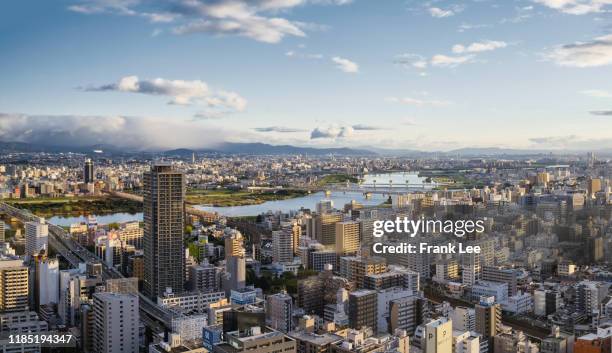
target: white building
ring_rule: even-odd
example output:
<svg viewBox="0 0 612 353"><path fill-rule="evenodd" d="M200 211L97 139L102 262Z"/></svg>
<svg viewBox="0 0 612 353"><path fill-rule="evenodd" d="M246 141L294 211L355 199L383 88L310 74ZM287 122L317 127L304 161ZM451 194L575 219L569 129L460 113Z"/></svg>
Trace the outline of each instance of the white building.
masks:
<svg viewBox="0 0 612 353"><path fill-rule="evenodd" d="M507 283L503 283L486 281L477 281L472 287L472 300L477 301L481 296L488 297L495 296L495 303L506 303L508 299L508 287Z"/></svg>
<svg viewBox="0 0 612 353"><path fill-rule="evenodd" d="M46 250L48 246L48 224L46 224L44 218L40 218L38 222L26 222L25 227L26 238L25 247L25 251L26 256L31 256L39 252L44 249Z"/></svg>
<svg viewBox="0 0 612 353"><path fill-rule="evenodd" d="M503 311L504 310L515 314L519 314L532 312L534 304L533 298L530 294L520 292L508 298L506 303L501 303Z"/></svg>
<svg viewBox="0 0 612 353"><path fill-rule="evenodd" d="M59 261L56 259L50 259L48 258L39 262L38 267L39 274L37 274L39 294L39 305L43 305L52 303L59 304Z"/></svg>

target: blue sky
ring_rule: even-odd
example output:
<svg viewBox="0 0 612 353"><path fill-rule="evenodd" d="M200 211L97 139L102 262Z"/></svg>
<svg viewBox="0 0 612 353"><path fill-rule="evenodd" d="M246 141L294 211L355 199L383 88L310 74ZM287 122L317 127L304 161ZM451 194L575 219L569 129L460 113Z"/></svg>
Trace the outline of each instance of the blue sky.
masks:
<svg viewBox="0 0 612 353"><path fill-rule="evenodd" d="M342 146L447 150L463 147L489 147L593 149L612 148L612 0L435 1L351 0L64 0L60 1L17 1L4 4L0 19L0 139L68 144L105 143L137 148L202 147L222 141L284 143L307 146Z"/></svg>

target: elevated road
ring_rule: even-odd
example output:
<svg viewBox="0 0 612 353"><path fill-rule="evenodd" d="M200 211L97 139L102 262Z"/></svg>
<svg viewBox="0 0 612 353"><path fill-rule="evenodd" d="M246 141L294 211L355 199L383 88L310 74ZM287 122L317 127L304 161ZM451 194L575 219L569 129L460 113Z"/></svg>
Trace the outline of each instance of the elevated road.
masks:
<svg viewBox="0 0 612 353"><path fill-rule="evenodd" d="M72 267L77 268L80 263L100 263L102 267L102 276L104 280L109 279L125 278L122 274L114 268L108 266L83 246L73 240L67 232L62 228L54 224L48 223L49 229L49 246L53 248L70 263ZM161 333L165 328L170 330L173 313L158 306L157 304L139 292L139 307L141 319L154 333ZM39 221L40 217L34 215L28 211L14 207L0 201L0 212L16 218L23 222Z"/></svg>

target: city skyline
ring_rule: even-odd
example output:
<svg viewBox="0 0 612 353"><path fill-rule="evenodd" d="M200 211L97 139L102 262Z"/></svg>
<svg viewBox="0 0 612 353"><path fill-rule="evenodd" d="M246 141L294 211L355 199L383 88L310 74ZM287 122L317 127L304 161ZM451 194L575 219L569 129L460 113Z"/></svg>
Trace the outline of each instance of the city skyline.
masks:
<svg viewBox="0 0 612 353"><path fill-rule="evenodd" d="M313 147L335 147L407 149L445 151L466 147L496 147L547 150L596 150L612 148L611 123L612 87L608 81L612 62L611 5L602 0L448 1L390 1L383 4L362 0L236 0L190 1L87 0L36 3L29 1L9 4L2 15L0 72L4 83L0 89L0 140L75 146L104 144L133 149L205 148L222 142L257 142Z"/></svg>

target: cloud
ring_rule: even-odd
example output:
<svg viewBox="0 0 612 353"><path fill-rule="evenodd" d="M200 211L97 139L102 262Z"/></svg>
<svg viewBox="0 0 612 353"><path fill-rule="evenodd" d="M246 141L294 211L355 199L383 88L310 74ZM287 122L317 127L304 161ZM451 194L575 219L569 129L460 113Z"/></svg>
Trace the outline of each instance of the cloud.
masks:
<svg viewBox="0 0 612 353"><path fill-rule="evenodd" d="M507 42L499 41L486 40L486 41L472 43L466 46L460 44L456 44L452 49L453 53L457 54L468 53L476 53L495 50L495 49L504 48L507 46Z"/></svg>
<svg viewBox="0 0 612 353"><path fill-rule="evenodd" d="M429 14L433 17L438 18L443 18L450 17L455 15L455 12L451 10L444 10L440 8L436 7L432 7L428 9Z"/></svg>
<svg viewBox="0 0 612 353"><path fill-rule="evenodd" d="M288 133L305 132L306 130L301 129L293 128L278 126L271 126L267 127L260 127L252 129L258 132L269 132Z"/></svg>
<svg viewBox="0 0 612 353"><path fill-rule="evenodd" d="M341 139L351 137L354 131L354 129L350 126L345 126L331 125L327 127L317 127L311 131L310 139Z"/></svg>
<svg viewBox="0 0 612 353"><path fill-rule="evenodd" d="M591 97L602 98L612 98L612 92L607 91L603 90L592 89L590 90L585 90L581 92L583 94Z"/></svg>
<svg viewBox="0 0 612 353"><path fill-rule="evenodd" d="M348 59L336 56L331 59L334 63L336 63L337 68L347 73L357 73L359 72L359 68L358 64Z"/></svg>
<svg viewBox="0 0 612 353"><path fill-rule="evenodd" d="M565 136L550 136L529 138L529 141L537 145L541 148L545 147L549 148L553 148L573 150L595 150L608 149L612 148L612 138L586 138L575 135L567 135Z"/></svg>
<svg viewBox="0 0 612 353"><path fill-rule="evenodd" d="M316 60L323 59L324 55L323 54L303 53L298 51L292 50L285 52L285 56L293 58L308 59L312 59Z"/></svg>
<svg viewBox="0 0 612 353"><path fill-rule="evenodd" d="M582 42L577 42L556 47L552 50L544 55L545 59L550 60L561 66L582 68L603 66L612 64L612 34L598 37L590 41Z"/></svg>
<svg viewBox="0 0 612 353"><path fill-rule="evenodd" d="M443 67L455 67L462 64L470 62L474 59L474 55L456 56L449 56L441 54L433 56L430 62L432 66Z"/></svg>
<svg viewBox="0 0 612 353"><path fill-rule="evenodd" d="M393 63L399 64L405 66L409 66L413 67L417 69L426 69L429 64L428 60L424 57L420 55L416 54L407 53L405 54L401 54L396 56Z"/></svg>
<svg viewBox="0 0 612 353"><path fill-rule="evenodd" d="M56 115L36 115L0 113L0 140L49 145L57 145L79 147L90 146L99 144L134 150L165 149L181 147L190 148L197 148L210 146L222 142L229 136L236 137L236 131L229 132L218 128L212 127L201 121L190 121L179 119L169 119L150 117L102 116Z"/></svg>
<svg viewBox="0 0 612 353"><path fill-rule="evenodd" d="M372 131L383 130L386 128L376 126L360 124L357 124L352 126L352 128L356 131Z"/></svg>
<svg viewBox="0 0 612 353"><path fill-rule="evenodd" d="M463 23L458 27L457 31L460 32L464 32L468 30L486 28L491 26L487 24L477 24Z"/></svg>
<svg viewBox="0 0 612 353"><path fill-rule="evenodd" d="M592 115L601 116L612 116L612 110L599 110L597 111L592 111L588 112Z"/></svg>
<svg viewBox="0 0 612 353"><path fill-rule="evenodd" d="M121 78L118 82L96 86L90 86L82 89L86 91L111 91L137 93L159 96L165 96L171 98L168 104L187 105L200 105L205 107L212 112L242 112L246 107L247 101L237 93L223 90L216 91L212 91L205 82L198 80L189 81L183 80L169 80L161 78L149 79L140 79L136 76L128 76Z"/></svg>
<svg viewBox="0 0 612 353"><path fill-rule="evenodd" d="M447 106L453 103L449 101L435 100L427 100L410 97L405 97L401 98L397 97L388 97L384 99L388 102L399 103L403 104L416 106L420 107L425 106Z"/></svg>
<svg viewBox="0 0 612 353"><path fill-rule="evenodd" d="M559 11L563 13L575 15L583 15L591 13L595 13L604 12L604 10L608 5L612 5L612 0L534 0L535 3L538 3L548 7Z"/></svg>
<svg viewBox="0 0 612 353"><path fill-rule="evenodd" d="M565 145L576 139L578 137L575 135L569 135L565 136L555 136L539 137L529 138L529 141L533 143L539 144L554 145Z"/></svg>
<svg viewBox="0 0 612 353"><path fill-rule="evenodd" d="M198 33L206 33L218 35L233 35L245 37L267 43L277 43L287 36L298 37L306 37L306 31L320 30L327 27L316 24L294 21L278 16L285 11L301 6L310 4L323 5L343 5L350 4L351 0L176 0L169 2L162 0L82 0L68 7L70 11L86 14L111 14L143 17L154 23L173 23L172 33L179 35Z"/></svg>

